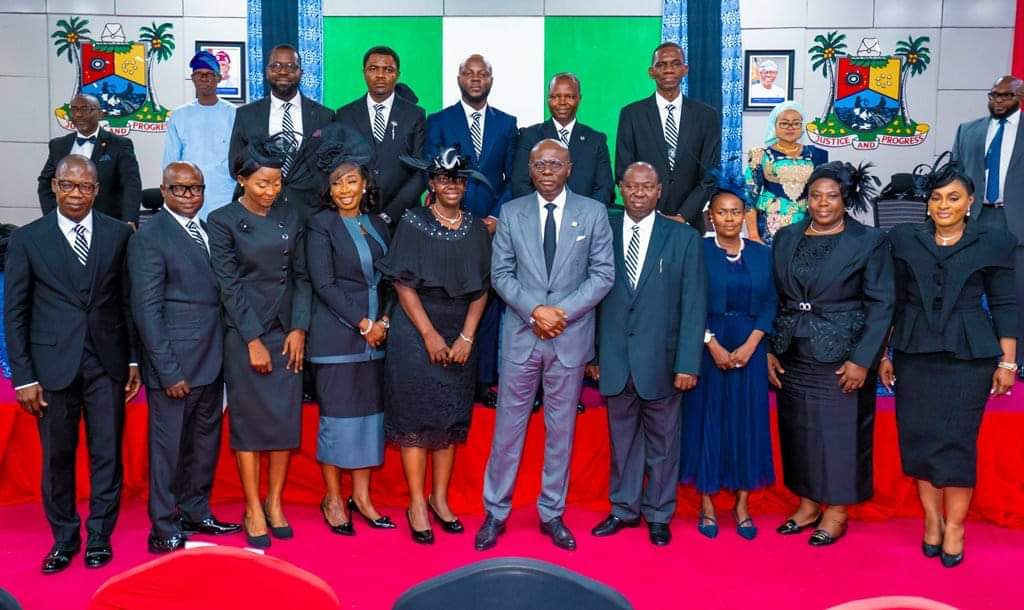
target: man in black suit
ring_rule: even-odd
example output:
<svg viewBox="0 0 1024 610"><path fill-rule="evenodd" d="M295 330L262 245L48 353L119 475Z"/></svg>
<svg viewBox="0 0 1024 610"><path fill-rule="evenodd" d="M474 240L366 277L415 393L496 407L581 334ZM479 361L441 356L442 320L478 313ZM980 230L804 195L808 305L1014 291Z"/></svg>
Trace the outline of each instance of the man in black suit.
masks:
<svg viewBox="0 0 1024 610"><path fill-rule="evenodd" d="M266 79L272 95L237 108L229 149L229 160L232 177L236 175L238 155L250 142L265 140L269 134L288 133L293 140L293 151L282 171L283 186L280 197L305 216L317 207L321 178L314 164L307 163L307 158L316 152L306 144L314 133L334 120L334 112L299 93L299 84L302 74L300 57L293 46L282 44L273 48L265 70ZM236 188L235 197L240 195L240 189Z"/></svg>
<svg viewBox="0 0 1024 610"><path fill-rule="evenodd" d="M81 547L80 520L75 507L75 460L81 418L85 416L90 467L91 495L85 558L85 567L100 568L113 558L110 538L118 515L122 478L121 443L126 402L134 397L140 386L134 351L125 258L131 227L92 209L100 187L96 166L85 156L71 155L56 163L52 185L58 209L15 231L9 241L5 273L4 321L13 383L20 406L38 418L43 454L42 490L44 509L56 542L42 564L44 574L62 571Z"/></svg>
<svg viewBox="0 0 1024 610"><path fill-rule="evenodd" d="M663 190L657 206L659 212L674 220L687 223L703 233L703 210L714 182L709 171L720 164L721 136L721 121L718 112L706 105L682 96L680 85L688 70L682 49L675 43L666 42L655 48L648 74L656 82L656 92L650 97L629 104L620 112L616 148L616 179L621 182L626 169L638 160L650 163L663 178Z"/></svg>
<svg viewBox="0 0 1024 610"><path fill-rule="evenodd" d="M530 152L537 143L544 139L559 139L569 148L572 161L572 170L567 185L572 192L588 197L608 205L614 201L614 188L606 135L577 121L577 111L582 98L580 82L574 74L566 72L555 75L549 83L548 107L552 118L541 123L522 128L519 132L512 176L512 197L517 198L533 192L535 188L530 178L528 163Z"/></svg>
<svg viewBox="0 0 1024 610"><path fill-rule="evenodd" d="M420 158L425 140L425 110L395 94L396 82L400 75L400 58L390 47L378 46L370 49L363 56L363 75L369 92L337 110L335 120L354 128L373 146L374 156L369 166L380 193L380 200L384 207L379 216L392 227L397 224L405 210L417 206L426 185L421 172L400 161L398 156L403 155Z"/></svg>
<svg viewBox="0 0 1024 610"><path fill-rule="evenodd" d="M79 94L70 101L70 116L76 132L50 140L48 158L38 178L37 192L43 214L48 214L58 206L52 183L57 162L71 154L80 155L91 159L97 169L100 188L96 194L94 207L97 211L137 226L141 201L141 184L138 164L131 140L111 133L98 127L103 114L98 100L94 96Z"/></svg>
<svg viewBox="0 0 1024 610"><path fill-rule="evenodd" d="M237 532L241 525L217 521L210 512L209 500L220 443L223 396L222 362L224 331L219 287L211 266L207 234L197 215L203 204L205 185L201 170L190 162L173 162L164 169L161 190L165 205L129 240L128 253L132 310L142 347L142 376L149 392L149 511L152 527L147 544L151 553L165 553L184 548L186 533L223 534Z"/></svg>

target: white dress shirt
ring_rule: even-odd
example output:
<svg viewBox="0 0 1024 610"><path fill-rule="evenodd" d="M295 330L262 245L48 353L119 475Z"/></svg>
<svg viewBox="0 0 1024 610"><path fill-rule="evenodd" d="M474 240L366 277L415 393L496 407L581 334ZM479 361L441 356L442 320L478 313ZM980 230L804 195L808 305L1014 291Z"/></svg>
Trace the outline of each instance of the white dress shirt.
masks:
<svg viewBox="0 0 1024 610"><path fill-rule="evenodd" d="M192 219L182 216L171 210L168 206L164 205L164 209L176 220L189 235L189 239L193 239L192 238L187 225L190 221L194 221L203 240L207 251L209 254L209 238L200 221L198 215Z"/></svg>
<svg viewBox="0 0 1024 610"><path fill-rule="evenodd" d="M567 196L567 190L564 186L562 190L552 201L546 201L538 191L537 196L538 208L540 215L540 220L541 242L543 245L545 227L548 211L545 206L549 203L553 203L556 207L553 211L554 220L556 229L556 245L557 243L557 237L559 233Z"/></svg>
<svg viewBox="0 0 1024 610"><path fill-rule="evenodd" d="M1004 185L1015 143L1021 112L1020 108L1006 118L1002 139L1002 143L1000 151L999 184L999 195L996 201L991 203L1003 202ZM984 154L988 151L999 125L999 119L990 118L986 136ZM988 176L987 168L985 174L986 183L982 185L976 185L976 190L980 190L981 196L985 198Z"/></svg>
<svg viewBox="0 0 1024 610"><path fill-rule="evenodd" d="M623 254L624 260L627 255L630 241L632 238L634 225L639 227L639 245L637 265L637 281L643 269L647 251L657 213L653 211L639 222L634 222L628 214L623 214Z"/></svg>
<svg viewBox="0 0 1024 610"><path fill-rule="evenodd" d="M77 235L74 230L76 226L81 225L85 228L83 236L87 245L91 250L91 240L93 229L93 218L91 210L81 222L76 222L64 216L58 209L57 217L58 227L73 251L74 245Z"/></svg>
<svg viewBox="0 0 1024 610"><path fill-rule="evenodd" d="M571 141L572 133L576 122L575 118L567 124L565 125L560 124L557 120L552 118L552 121L555 128L556 133L559 133L559 139L561 138L560 131L564 129L568 130L567 140Z"/></svg>
<svg viewBox="0 0 1024 610"><path fill-rule="evenodd" d="M672 101L667 100L657 92L655 94L661 124L664 135L666 119L668 115L666 106L670 104L674 105L673 115L677 128L677 133L680 133L681 119L681 108L682 96L681 94Z"/></svg>
<svg viewBox="0 0 1024 610"><path fill-rule="evenodd" d="M283 130L282 126L284 113L284 104L289 101L292 105L290 112L292 121L296 145L301 145L303 138L302 111L301 106L301 95L297 92L293 98L289 100L282 100L271 94L270 99L270 107L268 131L269 135L277 134Z"/></svg>
<svg viewBox="0 0 1024 610"><path fill-rule="evenodd" d="M463 100L459 100L462 106L467 120L467 128L471 127L474 121L472 115L478 112L481 114L479 121L481 132L481 138L485 132L485 125L487 105L485 104L479 111L468 104Z"/></svg>
<svg viewBox="0 0 1024 610"><path fill-rule="evenodd" d="M386 99L380 102L375 102L369 94L366 95L366 100L369 117L369 125L372 134L374 125L374 119L376 114L376 110L374 107L378 104L384 104L383 114L385 125L385 132L386 134L390 116L395 98L395 94L393 91L392 94Z"/></svg>
<svg viewBox="0 0 1024 610"><path fill-rule="evenodd" d="M81 155L87 158L91 158L95 145L95 142L87 142L83 144L78 144L76 140L72 145L69 154ZM92 134L83 134L76 132L75 136L83 138L98 137L99 133L99 128L98 126Z"/></svg>

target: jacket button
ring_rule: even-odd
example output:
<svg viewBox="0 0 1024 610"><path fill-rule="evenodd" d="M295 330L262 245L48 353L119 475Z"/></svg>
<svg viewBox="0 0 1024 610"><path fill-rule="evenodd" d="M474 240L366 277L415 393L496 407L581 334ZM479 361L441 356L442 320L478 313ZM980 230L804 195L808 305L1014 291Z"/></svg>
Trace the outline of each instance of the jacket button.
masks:
<svg viewBox="0 0 1024 610"><path fill-rule="evenodd" d="M286 265L282 265L281 267L281 271L286 271L288 270L288 266Z"/></svg>
<svg viewBox="0 0 1024 610"><path fill-rule="evenodd" d="M288 249L284 249L282 252L283 255L287 255L289 254L289 250Z"/></svg>
<svg viewBox="0 0 1024 610"><path fill-rule="evenodd" d="M629 337L631 337L635 336L635 332L634 331L630 331L628 334Z"/></svg>
<svg viewBox="0 0 1024 610"><path fill-rule="evenodd" d="M280 284L285 284L287 280L285 279L287 278L283 278L280 280Z"/></svg>

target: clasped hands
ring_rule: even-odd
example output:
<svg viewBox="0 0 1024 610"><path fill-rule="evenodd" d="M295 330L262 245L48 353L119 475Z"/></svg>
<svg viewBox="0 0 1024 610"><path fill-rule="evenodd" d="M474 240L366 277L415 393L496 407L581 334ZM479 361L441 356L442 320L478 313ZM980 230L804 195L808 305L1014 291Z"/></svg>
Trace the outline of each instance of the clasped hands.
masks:
<svg viewBox="0 0 1024 610"><path fill-rule="evenodd" d="M305 342L305 331L300 329L294 329L287 334L283 345L282 354L287 358L286 369L295 373L300 373L303 369ZM259 337L248 343L250 367L260 374L270 374L273 369L270 352Z"/></svg>
<svg viewBox="0 0 1024 610"><path fill-rule="evenodd" d="M734 350L730 352L719 343L713 337L707 346L708 350L718 368L722 370L739 369L746 366L756 349L758 344L755 342L748 341L742 344Z"/></svg>
<svg viewBox="0 0 1024 610"><path fill-rule="evenodd" d="M431 363L445 367L450 364L464 365L470 356L473 344L460 336L456 338L450 346L445 341L443 337L432 328L423 338L426 349Z"/></svg>
<svg viewBox="0 0 1024 610"><path fill-rule="evenodd" d="M562 309L554 306L546 305L538 305L531 313L531 317L533 322L532 329L535 335L542 340L552 339L558 336L566 329L568 314Z"/></svg>

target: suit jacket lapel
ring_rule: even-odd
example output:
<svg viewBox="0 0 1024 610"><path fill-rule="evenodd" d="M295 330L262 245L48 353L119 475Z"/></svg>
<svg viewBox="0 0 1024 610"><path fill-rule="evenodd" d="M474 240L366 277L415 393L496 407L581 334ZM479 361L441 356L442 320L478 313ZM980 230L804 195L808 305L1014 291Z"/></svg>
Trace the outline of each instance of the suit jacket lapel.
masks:
<svg viewBox="0 0 1024 610"><path fill-rule="evenodd" d="M371 125L371 120L366 103L367 96L363 96L357 100L356 109L356 128L370 144L376 146L377 142L373 136Z"/></svg>
<svg viewBox="0 0 1024 610"><path fill-rule="evenodd" d="M108 145L109 145L110 139L109 133L102 129L99 129L90 159L96 164L100 160Z"/></svg>
<svg viewBox="0 0 1024 610"><path fill-rule="evenodd" d="M1018 167L1024 160L1024 116L1018 115L1018 124L1015 142L1011 155L1007 171L1007 175L1014 174ZM1005 187L1006 177L1003 177L1004 183L1004 193L1006 189Z"/></svg>
<svg viewBox="0 0 1024 610"><path fill-rule="evenodd" d="M481 160L489 155L489 152L493 146L496 138L497 123L498 119L497 115L492 107L488 105L485 112L485 118L481 154L480 156Z"/></svg>
<svg viewBox="0 0 1024 610"><path fill-rule="evenodd" d="M609 216L609 223L612 231L616 280L622 279L625 287L632 293L632 287L626 278L624 263L625 254L622 234L624 221L624 214L615 214Z"/></svg>
<svg viewBox="0 0 1024 610"><path fill-rule="evenodd" d="M51 273L60 280L60 284L70 298L84 306L86 302L77 288L73 277L74 269L72 265L79 265L78 261L72 256L71 249L57 222L58 212L53 212L52 223L45 229L47 238L53 242L53 244L39 243L38 248Z"/></svg>
<svg viewBox="0 0 1024 610"><path fill-rule="evenodd" d="M549 277L549 283L565 264L577 241L580 212L574 194L566 189L566 199L558 232L555 255L552 267L552 272ZM543 257L543 243L540 252Z"/></svg>
<svg viewBox="0 0 1024 610"><path fill-rule="evenodd" d="M648 126L651 132L649 137L654 144L660 150L659 160L662 165L658 168L659 172L668 167L668 162L667 147L664 136L664 130L661 122L660 113L656 96L652 94L648 99L649 103L644 106L644 112Z"/></svg>
<svg viewBox="0 0 1024 610"><path fill-rule="evenodd" d="M652 229L652 233L649 241L643 267L640 274L634 294L634 300L639 293L648 279L653 273L653 268L655 264L655 259L660 259L660 255L667 241L669 230L667 223L672 221L657 217L655 217L655 221Z"/></svg>
<svg viewBox="0 0 1024 610"><path fill-rule="evenodd" d="M452 115L450 120L454 122L455 134L457 138L455 142L442 142L442 146L451 146L458 143L460 154L468 156L479 166L480 159L476 154L469 131L469 125L461 103L456 101L456 104L448 108ZM441 151L428 151L431 155L436 154Z"/></svg>
<svg viewBox="0 0 1024 610"><path fill-rule="evenodd" d="M110 227L105 220L94 214L93 219L93 234L89 249L89 265L91 269L91 276L89 298L90 303L97 287L97 278L103 277L107 272L111 263L111 252L112 241L108 238L107 234Z"/></svg>
<svg viewBox="0 0 1024 610"><path fill-rule="evenodd" d="M303 124L303 143L306 143L308 140L319 127L317 123L316 116L314 112L313 101L306 97L300 93L300 99L301 113ZM269 112L268 114L268 122L269 120Z"/></svg>
<svg viewBox="0 0 1024 610"><path fill-rule="evenodd" d="M543 243L541 235L541 226L536 199L529 205L524 207L522 213L526 215L521 224L524 233L524 242L528 247L528 252L532 254L530 258L536 266L535 270L539 278L547 278L547 273L543 253Z"/></svg>
<svg viewBox="0 0 1024 610"><path fill-rule="evenodd" d="M269 119L271 104L271 96L268 96L263 99L255 106L257 126L258 127L256 131L257 137L267 137L269 134Z"/></svg>
<svg viewBox="0 0 1024 610"><path fill-rule="evenodd" d="M192 261L192 268L198 267L205 268L212 274L212 270L209 253L198 244L181 224L163 209L150 222L161 222L160 227L171 242L174 251L183 250ZM207 234L207 244L209 238Z"/></svg>

